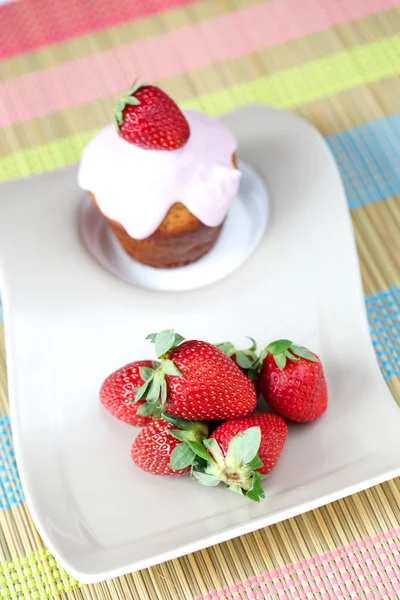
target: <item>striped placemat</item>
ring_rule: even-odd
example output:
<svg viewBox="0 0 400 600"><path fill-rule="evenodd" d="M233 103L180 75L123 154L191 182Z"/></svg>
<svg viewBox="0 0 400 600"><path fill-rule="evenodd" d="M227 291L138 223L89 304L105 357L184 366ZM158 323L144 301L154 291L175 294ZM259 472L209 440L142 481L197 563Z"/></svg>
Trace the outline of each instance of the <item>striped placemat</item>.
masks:
<svg viewBox="0 0 400 600"><path fill-rule="evenodd" d="M396 400L400 401L400 0L119 0L117 4L104 0L65 0L59 3L49 0L1 0L0 11L0 182L53 170L76 162L84 145L96 131L109 122L116 95L137 75L159 84L185 107L198 108L215 116L251 102L264 103L295 112L312 122L324 135L338 163L346 190L357 242L371 333L381 370ZM0 331L0 595L6 599L63 597L70 600L124 598L145 600L288 599L375 599L400 598L400 480L396 480L282 523L144 571L98 585L82 586L67 575L44 546L27 511L15 461L8 411L3 337Z"/></svg>

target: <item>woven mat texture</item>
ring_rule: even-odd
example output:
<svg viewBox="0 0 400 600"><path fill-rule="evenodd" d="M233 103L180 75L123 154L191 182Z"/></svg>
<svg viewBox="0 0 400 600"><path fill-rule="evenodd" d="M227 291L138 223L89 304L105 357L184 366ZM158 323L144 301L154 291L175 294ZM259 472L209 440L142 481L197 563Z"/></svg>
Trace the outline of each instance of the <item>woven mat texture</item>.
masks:
<svg viewBox="0 0 400 600"><path fill-rule="evenodd" d="M95 132L109 122L116 97L137 74L159 84L184 107L197 108L215 116L251 102L264 103L293 112L309 120L324 135L336 159L344 181L357 244L371 334L382 373L395 399L400 405L400 2L396 0L143 0L61 0L0 0L0 181L10 181L77 163L81 150ZM8 408L4 340L0 326L0 597L33 600L59 597L70 600L98 599L171 600L263 599L360 600L400 598L400 478L309 513L188 556L98 585L80 585L57 564L37 533L26 506L15 460Z"/></svg>

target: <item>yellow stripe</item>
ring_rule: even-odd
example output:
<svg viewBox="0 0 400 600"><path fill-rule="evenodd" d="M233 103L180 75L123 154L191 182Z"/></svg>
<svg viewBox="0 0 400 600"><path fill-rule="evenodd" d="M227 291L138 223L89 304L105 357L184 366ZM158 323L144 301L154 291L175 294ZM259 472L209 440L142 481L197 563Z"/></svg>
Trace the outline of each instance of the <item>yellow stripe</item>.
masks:
<svg viewBox="0 0 400 600"><path fill-rule="evenodd" d="M213 117L250 103L268 104L283 109L288 109L330 96L358 86L400 74L400 35L370 44L361 46L280 72L248 82L241 83L232 87L217 91L183 103L183 107L198 109ZM10 180L36 173L51 170L77 162L83 148L95 130L74 135L51 143L28 149L24 149L0 160L0 181Z"/></svg>

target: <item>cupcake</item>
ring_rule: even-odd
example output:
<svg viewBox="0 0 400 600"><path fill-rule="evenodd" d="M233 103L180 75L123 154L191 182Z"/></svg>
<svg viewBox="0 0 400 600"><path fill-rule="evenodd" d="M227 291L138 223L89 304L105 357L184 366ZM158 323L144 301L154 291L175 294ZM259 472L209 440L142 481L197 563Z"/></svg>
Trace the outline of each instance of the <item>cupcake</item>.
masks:
<svg viewBox="0 0 400 600"><path fill-rule="evenodd" d="M119 100L115 113L115 123L104 128L88 144L83 151L78 172L78 182L81 188L88 192L94 204L125 251L135 260L155 268L173 268L193 263L211 250L219 236L231 204L238 191L240 178L235 155L237 145L234 136L219 122L199 112L191 110L181 111L172 99L156 86L135 83Z"/></svg>

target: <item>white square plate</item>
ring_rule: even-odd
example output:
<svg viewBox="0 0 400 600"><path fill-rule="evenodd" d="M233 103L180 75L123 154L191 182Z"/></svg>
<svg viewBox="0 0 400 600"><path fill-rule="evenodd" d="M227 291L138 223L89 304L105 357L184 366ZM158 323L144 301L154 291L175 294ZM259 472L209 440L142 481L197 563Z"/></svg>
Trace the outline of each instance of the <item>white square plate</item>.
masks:
<svg viewBox="0 0 400 600"><path fill-rule="evenodd" d="M400 413L381 378L369 337L354 241L346 201L336 166L322 138L310 125L291 115L263 107L248 107L223 118L239 139L240 156L262 175L270 192L271 216L268 230L255 254L236 272L209 287L189 292L153 292L131 286L108 273L88 255L78 235L77 215L84 196L76 184L75 168L3 186L0 205L0 268L5 320L12 423L19 469L29 508L45 543L71 575L84 582L93 582L133 571L230 538L292 516L400 474ZM292 426L278 467L265 483L267 499L258 505L220 488L204 488L185 478L159 478L139 471L130 460L130 448L137 430L115 420L98 403L98 389L106 374L128 361L153 356L145 334L172 326L188 338L244 343L244 335L254 336L261 345L283 335L314 349L324 361L331 403L325 416L311 426Z"/></svg>

